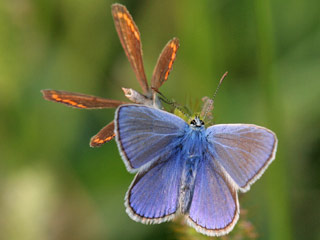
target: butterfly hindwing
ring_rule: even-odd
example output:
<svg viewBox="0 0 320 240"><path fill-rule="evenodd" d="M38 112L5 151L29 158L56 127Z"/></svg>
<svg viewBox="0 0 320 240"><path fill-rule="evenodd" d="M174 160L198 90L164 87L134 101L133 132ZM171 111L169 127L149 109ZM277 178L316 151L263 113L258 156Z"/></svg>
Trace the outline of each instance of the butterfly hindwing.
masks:
<svg viewBox="0 0 320 240"><path fill-rule="evenodd" d="M144 170L139 172L135 178L128 191L126 197L126 202L127 212L131 218L137 221L145 223L160 223L172 219L175 215L178 209L180 182L182 170L182 163L180 159L181 152L178 148L161 157L153 164Z"/></svg>
<svg viewBox="0 0 320 240"><path fill-rule="evenodd" d="M262 174L275 157L275 154L277 146L277 139L275 134L271 131L265 128L254 125L246 124L219 124L208 128L206 131L207 139L209 146L210 153L221 165L243 192L249 190L251 184L257 180Z"/></svg>
<svg viewBox="0 0 320 240"><path fill-rule="evenodd" d="M182 137L186 127L188 127L187 123L180 118L170 113L141 105L122 105L117 110L115 116L115 126L116 140L122 157L129 171L133 172L138 170L141 167L148 163L149 164L157 158L170 152L173 148L179 144L180 137Z"/></svg>
<svg viewBox="0 0 320 240"><path fill-rule="evenodd" d="M228 181L227 177L224 173L214 161L210 155L206 153L203 159L199 162L195 181L193 195L187 219L189 224L194 227L197 231L210 236L219 236L227 233L232 230L239 217L239 207L237 193L237 189Z"/></svg>

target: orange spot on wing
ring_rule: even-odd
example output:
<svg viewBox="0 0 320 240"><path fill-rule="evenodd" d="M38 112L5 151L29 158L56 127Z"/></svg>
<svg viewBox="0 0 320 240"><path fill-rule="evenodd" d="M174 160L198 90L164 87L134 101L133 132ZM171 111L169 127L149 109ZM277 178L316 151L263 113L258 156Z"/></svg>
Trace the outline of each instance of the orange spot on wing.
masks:
<svg viewBox="0 0 320 240"><path fill-rule="evenodd" d="M62 102L69 104L73 106L77 105L77 103L71 100L65 99L63 99Z"/></svg>
<svg viewBox="0 0 320 240"><path fill-rule="evenodd" d="M57 99L58 97L58 95L56 94L52 94L52 96L50 96L54 99Z"/></svg>
<svg viewBox="0 0 320 240"><path fill-rule="evenodd" d="M60 98L57 94L54 94L50 97L53 97L51 98L58 102L64 103L70 105L81 108L87 108L87 106L78 103L69 99L64 99Z"/></svg>
<svg viewBox="0 0 320 240"><path fill-rule="evenodd" d="M104 144L102 143L108 142L113 139L116 135L117 134L112 134L112 135L102 139L97 137L97 138L94 139L93 142L99 145Z"/></svg>
<svg viewBox="0 0 320 240"><path fill-rule="evenodd" d="M115 137L115 134L111 134L113 135L107 137L103 139L99 138L96 138L92 141L95 143L102 144L111 140Z"/></svg>
<svg viewBox="0 0 320 240"><path fill-rule="evenodd" d="M118 18L121 18L125 20L128 26L133 33L137 40L140 41L140 37L138 31L136 29L134 24L132 20L126 13L118 12L117 14Z"/></svg>
<svg viewBox="0 0 320 240"><path fill-rule="evenodd" d="M115 133L110 136L106 138L105 137L105 141L109 141L115 137Z"/></svg>
<svg viewBox="0 0 320 240"><path fill-rule="evenodd" d="M77 107L82 108L87 108L87 106L81 104L77 104Z"/></svg>
<svg viewBox="0 0 320 240"><path fill-rule="evenodd" d="M171 59L168 66L168 70L166 72L164 80L166 81L170 72L174 61L176 56L177 47L175 43L173 41L170 45L170 46L173 50L171 57Z"/></svg>

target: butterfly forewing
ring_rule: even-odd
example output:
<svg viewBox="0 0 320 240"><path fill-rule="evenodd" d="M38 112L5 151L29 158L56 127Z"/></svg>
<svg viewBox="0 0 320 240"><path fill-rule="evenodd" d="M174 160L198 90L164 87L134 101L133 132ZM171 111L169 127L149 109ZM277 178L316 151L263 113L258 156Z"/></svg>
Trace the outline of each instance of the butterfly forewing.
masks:
<svg viewBox="0 0 320 240"><path fill-rule="evenodd" d="M116 126L115 127L117 143L125 163L129 171L133 171L148 163L162 155L167 153L167 151L172 151L172 148L179 144L179 137L183 135L185 127L188 126L182 119L174 115L161 110L156 110L156 109L140 105L124 105L119 107L116 112L115 119Z"/></svg>
<svg viewBox="0 0 320 240"><path fill-rule="evenodd" d="M155 89L159 89L162 85L168 78L169 74L172 69L173 64L176 57L176 54L179 47L179 41L177 38L173 38L175 39L170 40L164 48L158 59L157 63L154 70L151 82L151 87Z"/></svg>
<svg viewBox="0 0 320 240"><path fill-rule="evenodd" d="M249 190L250 185L260 177L267 167L274 159L277 146L277 139L275 134L271 131L265 128L254 125L246 124L219 124L208 128L206 133L209 144L209 149L210 153L219 163L231 177L233 180L239 187L241 191L245 191Z"/></svg>
<svg viewBox="0 0 320 240"><path fill-rule="evenodd" d="M91 138L90 142L90 146L93 147L99 147L105 143L110 141L115 137L114 128L114 121L111 122L99 131L96 135Z"/></svg>
<svg viewBox="0 0 320 240"><path fill-rule="evenodd" d="M48 100L49 101L62 103L67 105L68 106L77 108L90 109L114 108L126 103L121 101L107 99L88 95L83 94L64 91L52 90L44 90L40 91L42 92L44 99Z"/></svg>
<svg viewBox="0 0 320 240"><path fill-rule="evenodd" d="M149 91L149 89L144 69L142 55L142 51L140 35L138 28L132 18L126 7L120 4L112 4L112 13L114 20L115 25L120 41L129 61L131 64L136 76L138 81L142 88L144 94L147 94Z"/></svg>

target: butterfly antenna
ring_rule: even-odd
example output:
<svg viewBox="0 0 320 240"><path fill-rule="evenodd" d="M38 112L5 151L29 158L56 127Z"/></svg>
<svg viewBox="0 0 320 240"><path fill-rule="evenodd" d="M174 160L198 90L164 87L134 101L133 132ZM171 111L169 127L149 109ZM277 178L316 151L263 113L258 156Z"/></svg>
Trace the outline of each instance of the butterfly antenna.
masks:
<svg viewBox="0 0 320 240"><path fill-rule="evenodd" d="M160 95L161 100L170 105L173 105L174 103L174 102L170 100L166 97L157 89L153 87L151 87L153 91L154 91Z"/></svg>
<svg viewBox="0 0 320 240"><path fill-rule="evenodd" d="M158 89L151 87L152 89L153 90L161 96L159 98L164 102L172 106L177 109L185 115L185 116L190 117L190 114L185 112L181 106L175 102L171 100L170 100L161 93Z"/></svg>
<svg viewBox="0 0 320 240"><path fill-rule="evenodd" d="M209 113L210 112L213 110L214 106L214 100L221 85L223 81L226 77L228 73L229 72L225 72L221 78L214 94L212 98L211 99L207 98L203 98L204 104L203 109L201 113L201 114L203 117L205 119Z"/></svg>
<svg viewBox="0 0 320 240"><path fill-rule="evenodd" d="M214 103L214 100L221 85L223 81L226 77L228 73L228 71L224 73L220 80L216 90L214 94L212 99Z"/></svg>

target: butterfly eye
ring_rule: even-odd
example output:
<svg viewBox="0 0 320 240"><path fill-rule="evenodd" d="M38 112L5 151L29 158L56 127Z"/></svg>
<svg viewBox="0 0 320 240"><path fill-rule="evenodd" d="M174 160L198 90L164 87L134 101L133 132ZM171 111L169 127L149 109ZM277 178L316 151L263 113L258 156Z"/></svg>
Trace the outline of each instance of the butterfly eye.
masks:
<svg viewBox="0 0 320 240"><path fill-rule="evenodd" d="M190 123L190 125L196 125L196 121L193 119Z"/></svg>
<svg viewBox="0 0 320 240"><path fill-rule="evenodd" d="M204 125L204 121L202 120L200 120L201 125Z"/></svg>

